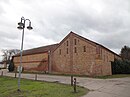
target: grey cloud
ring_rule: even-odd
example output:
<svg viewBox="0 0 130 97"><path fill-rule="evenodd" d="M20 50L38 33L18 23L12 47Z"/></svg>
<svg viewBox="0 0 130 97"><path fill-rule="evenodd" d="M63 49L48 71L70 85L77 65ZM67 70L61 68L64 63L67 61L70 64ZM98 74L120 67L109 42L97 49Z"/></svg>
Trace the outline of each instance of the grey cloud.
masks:
<svg viewBox="0 0 130 97"><path fill-rule="evenodd" d="M0 14L1 16L4 12L4 9L2 7L0 3Z"/></svg>
<svg viewBox="0 0 130 97"><path fill-rule="evenodd" d="M114 1L110 1L103 3L106 5L106 9L100 14L99 15L92 12L91 14L91 9L85 9L84 8L85 12L77 8L83 5L73 4L75 5L71 4L72 9L68 9L64 14L57 14L60 16L53 14L53 19L48 19L49 28L45 30L43 26L43 29L42 29L44 32L48 31L52 32L49 34L48 32L47 36L45 32L44 34L43 35L48 38L52 38L52 36L54 40L58 40L56 38L58 37L59 40L59 37L64 37L61 32L65 33L69 33L64 31L70 31L72 30L78 32L76 33L80 33L83 31L87 33L90 33L89 30L92 29L104 34L104 36L103 37L99 36L99 40L98 38L96 39L94 40L98 40L101 43L107 45L105 46L109 47L113 49L118 48L124 44L129 41L129 40L126 41L126 37L122 37L124 36L124 33L128 33L130 30L128 27L130 23L128 20L130 15L128 11L128 7L130 3L128 4L129 1L124 2L120 0L118 1L120 2ZM46 26L46 23L45 24L44 21L41 24L41 25ZM125 32L123 32L127 29L129 29ZM106 34L110 33L109 36ZM128 15L127 17L126 19L126 15ZM127 37L128 40L129 38L130 37ZM66 25L66 27L63 26ZM118 34L113 34L116 33ZM93 9L92 11L94 11ZM96 35L96 33L94 34ZM96 36L94 37L96 38ZM87 12L88 11L90 12ZM53 37L54 36L56 37Z"/></svg>
<svg viewBox="0 0 130 97"><path fill-rule="evenodd" d="M13 48L19 49L20 47L20 41L17 39L10 39L5 37L1 37L3 38L0 38L0 43L2 46L0 49L15 49Z"/></svg>
<svg viewBox="0 0 130 97"><path fill-rule="evenodd" d="M123 44L130 44L129 41L129 34L125 34L130 32L129 26L130 24L129 18L130 20L130 1L128 0L108 0L90 0L60 0L22 0L23 7L18 8L18 15L23 14L32 21L33 31L31 31L31 35L35 37L34 42L35 44L29 42L31 41L26 39L25 48L32 47L36 46L36 42L38 42L37 45L41 45L43 44L43 42L40 44L38 36L39 37L44 37L40 39L43 40L41 41L47 40L47 39L54 42L58 42L62 40L70 31L74 31L81 35L87 36L86 38L92 37L92 39L108 47L109 48L115 49L119 49ZM12 39L17 38L15 39L20 39L20 37L18 37L18 34L13 34L18 32L11 28L16 28L10 23L7 22L9 21L0 20L1 21L2 21L5 26L9 25L9 29L1 29L0 32L1 37L6 37L11 40ZM5 40L4 41L6 42L10 44L10 42ZM29 35L30 33L26 33L26 35ZM7 45L5 46L9 46L11 45ZM15 42L14 45L16 45ZM10 32L12 33L7 33Z"/></svg>
<svg viewBox="0 0 130 97"><path fill-rule="evenodd" d="M1 38L4 37L10 39L15 39L19 37L17 36L18 34L11 31L9 32L4 31L6 32L0 31L0 34Z"/></svg>
<svg viewBox="0 0 130 97"><path fill-rule="evenodd" d="M115 52L120 53L121 48L125 45L130 46L130 42L129 44L130 38L129 39L130 33L128 33L130 30L126 30L125 32L125 30L122 32L123 31L114 33L110 34L112 33L103 35L98 35L96 36L100 38L97 38L96 42L97 42L111 49L117 51Z"/></svg>
<svg viewBox="0 0 130 97"><path fill-rule="evenodd" d="M9 0L0 0L0 15L1 15L5 12L3 7L2 7L4 3L5 5L5 3L9 4Z"/></svg>

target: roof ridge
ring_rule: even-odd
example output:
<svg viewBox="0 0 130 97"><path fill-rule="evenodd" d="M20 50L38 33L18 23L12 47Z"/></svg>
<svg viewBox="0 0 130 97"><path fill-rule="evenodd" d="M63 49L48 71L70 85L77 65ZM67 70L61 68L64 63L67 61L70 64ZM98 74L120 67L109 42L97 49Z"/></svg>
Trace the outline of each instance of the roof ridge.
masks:
<svg viewBox="0 0 130 97"><path fill-rule="evenodd" d="M35 53L38 52L36 53L41 52L45 52L45 51L53 49L52 51L53 53L62 43L62 41L63 43L66 38L67 40L67 36L68 38L71 34L74 35L76 37L77 36L79 38L83 39L84 41L88 41L91 45L98 46L96 45L100 46L105 49L118 56L120 56L114 52L106 47L94 41L88 39L72 31L70 31L70 33L61 40L60 43L53 44L39 47L34 48L25 50L23 50L23 54L27 55L25 54L27 53L28 54L29 53L30 54L32 49L32 51L35 50L36 50ZM18 54L14 56L20 55ZM32 55L34 53L33 51ZM50 47L50 48L49 49L49 47ZM52 47L52 48L51 49L51 47ZM53 48L53 47L54 47L55 48ZM44 49L43 50L43 48L44 48Z"/></svg>
<svg viewBox="0 0 130 97"><path fill-rule="evenodd" d="M30 50L37 49L50 46L58 45L60 43L55 43L57 44L53 44L42 46L37 47L30 49L22 50L25 51Z"/></svg>
<svg viewBox="0 0 130 97"><path fill-rule="evenodd" d="M120 55L109 49L101 44L98 43L94 41L90 40L89 39L82 36L78 34L71 31L71 33L82 38L91 42L104 48L105 49L106 49L111 52L117 55L117 56L121 56Z"/></svg>
<svg viewBox="0 0 130 97"><path fill-rule="evenodd" d="M51 50L53 51L56 46L57 48L58 44L59 43L55 44L39 47L25 50L23 50L23 57L25 55L29 55L34 54L43 53L47 52ZM13 56L20 56L20 53L17 54Z"/></svg>

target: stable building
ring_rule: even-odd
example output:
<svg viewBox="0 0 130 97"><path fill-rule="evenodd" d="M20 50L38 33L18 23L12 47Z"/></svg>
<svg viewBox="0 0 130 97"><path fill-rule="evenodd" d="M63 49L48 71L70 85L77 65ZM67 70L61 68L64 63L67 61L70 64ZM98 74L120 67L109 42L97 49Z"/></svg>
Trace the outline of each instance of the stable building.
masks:
<svg viewBox="0 0 130 97"><path fill-rule="evenodd" d="M22 66L24 70L24 71L31 72L46 72L48 71L50 67L49 68L50 59L50 55L53 50L59 45L57 44L52 44L54 45L50 45L36 48L25 50L23 51L22 56ZM20 53L14 56L13 57L13 61L16 68L17 69L20 63Z"/></svg>
<svg viewBox="0 0 130 97"><path fill-rule="evenodd" d="M63 74L67 74L86 75L95 76L106 75L110 75L112 74L111 63L115 59L120 59L120 56L102 45L85 38L73 32L70 32L60 43L47 46L26 50L23 51L22 63L22 67L23 65L25 71L38 72L45 72ZM20 58L20 54L18 54L13 57L13 58L15 66L17 67L19 66Z"/></svg>

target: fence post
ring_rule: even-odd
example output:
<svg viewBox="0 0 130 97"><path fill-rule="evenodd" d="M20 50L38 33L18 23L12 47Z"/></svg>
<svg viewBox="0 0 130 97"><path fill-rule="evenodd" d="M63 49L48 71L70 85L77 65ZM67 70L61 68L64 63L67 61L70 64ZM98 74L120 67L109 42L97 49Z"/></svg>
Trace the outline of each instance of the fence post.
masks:
<svg viewBox="0 0 130 97"><path fill-rule="evenodd" d="M3 70L1 73L1 76L3 76Z"/></svg>
<svg viewBox="0 0 130 97"><path fill-rule="evenodd" d="M73 86L73 76L71 74L71 86Z"/></svg>
<svg viewBox="0 0 130 97"><path fill-rule="evenodd" d="M17 76L17 66L15 69L15 74L14 75L16 79Z"/></svg>
<svg viewBox="0 0 130 97"><path fill-rule="evenodd" d="M78 92L76 90L76 78L74 78L74 93Z"/></svg>
<svg viewBox="0 0 130 97"><path fill-rule="evenodd" d="M35 80L37 80L37 74L35 74Z"/></svg>
<svg viewBox="0 0 130 97"><path fill-rule="evenodd" d="M15 79L17 77L17 73L15 71Z"/></svg>

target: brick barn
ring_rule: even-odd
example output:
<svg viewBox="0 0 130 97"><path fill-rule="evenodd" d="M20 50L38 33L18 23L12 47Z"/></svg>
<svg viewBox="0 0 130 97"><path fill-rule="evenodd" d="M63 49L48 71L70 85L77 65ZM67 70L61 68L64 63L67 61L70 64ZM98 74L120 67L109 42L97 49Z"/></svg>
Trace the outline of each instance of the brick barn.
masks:
<svg viewBox="0 0 130 97"><path fill-rule="evenodd" d="M24 69L24 71L37 72L37 71L40 72L44 72L48 71L49 67L50 55L53 50L58 46L58 44L54 44L52 45L51 45L40 47L27 50L24 50L22 54L23 54L22 59L22 66ZM16 54L18 55L13 56L13 61L15 65L16 69L19 65L20 63L20 54Z"/></svg>
<svg viewBox="0 0 130 97"><path fill-rule="evenodd" d="M23 51L22 66L23 66L25 71L41 72L45 72L45 71L50 73L67 74L86 75L94 76L105 75L110 75L112 74L111 67L111 61L114 61L114 59L120 59L120 56L102 45L87 39L79 35L74 33L75 32L70 32L59 44L55 44L41 47L32 49L26 50ZM16 54L18 55L15 55L13 60L16 67L18 67L20 59L20 54Z"/></svg>

